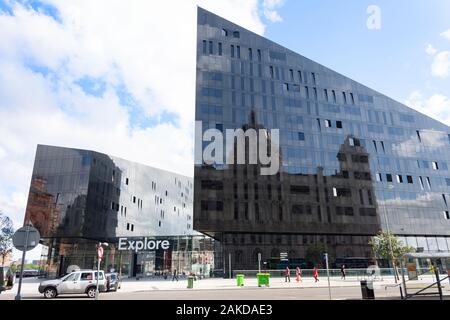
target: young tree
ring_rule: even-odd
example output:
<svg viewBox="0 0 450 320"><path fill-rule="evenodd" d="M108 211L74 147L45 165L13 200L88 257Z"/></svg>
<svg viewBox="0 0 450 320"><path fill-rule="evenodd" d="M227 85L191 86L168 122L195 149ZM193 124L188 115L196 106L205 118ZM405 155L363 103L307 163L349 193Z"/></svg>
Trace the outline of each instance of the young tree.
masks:
<svg viewBox="0 0 450 320"><path fill-rule="evenodd" d="M383 259L389 260L393 263L394 271L396 277L398 280L398 276L396 267L400 265L398 260L403 254L415 252L415 248L406 245L398 238L390 232L386 232L380 231L369 243L372 247L373 251L378 258Z"/></svg>
<svg viewBox="0 0 450 320"><path fill-rule="evenodd" d="M369 243L371 245L374 252L378 258L390 260L394 259L394 262L397 262L400 257L404 254L408 253L415 252L414 248L405 244L392 233L380 231Z"/></svg>
<svg viewBox="0 0 450 320"><path fill-rule="evenodd" d="M12 220L7 216L0 211L0 257L2 262L1 265L3 266L7 255L11 253L13 248L12 237L14 233L14 230Z"/></svg>

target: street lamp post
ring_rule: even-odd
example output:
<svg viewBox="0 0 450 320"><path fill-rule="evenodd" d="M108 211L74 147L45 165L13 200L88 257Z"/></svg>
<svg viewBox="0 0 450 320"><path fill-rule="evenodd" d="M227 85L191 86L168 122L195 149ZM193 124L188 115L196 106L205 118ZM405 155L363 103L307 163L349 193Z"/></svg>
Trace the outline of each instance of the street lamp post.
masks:
<svg viewBox="0 0 450 320"><path fill-rule="evenodd" d="M98 260L97 265L96 287L95 298L95 300L98 300L99 292L99 285L100 269L100 265L103 254L103 246L108 246L108 243L104 242L101 242L97 244L97 256ZM99 253L102 252L102 254Z"/></svg>
<svg viewBox="0 0 450 320"><path fill-rule="evenodd" d="M397 283L397 271L392 245L391 238L391 234L389 225L389 221L387 213L386 204L386 199L383 199L383 206L385 219L387 231L388 233L388 240L389 248L391 256L392 264L393 264L394 276L395 283ZM391 185L389 185L388 189L392 189L394 187Z"/></svg>

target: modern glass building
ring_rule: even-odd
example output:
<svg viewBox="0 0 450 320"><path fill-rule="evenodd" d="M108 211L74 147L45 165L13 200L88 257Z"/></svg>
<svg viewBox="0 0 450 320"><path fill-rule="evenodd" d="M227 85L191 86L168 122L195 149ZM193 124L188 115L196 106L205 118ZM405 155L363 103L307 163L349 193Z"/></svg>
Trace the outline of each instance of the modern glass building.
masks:
<svg viewBox="0 0 450 320"><path fill-rule="evenodd" d="M214 241L194 231L192 217L193 182L191 178L124 160L119 158L92 151L42 145L38 145L37 149L26 212L25 221L30 220L40 233L47 251L43 258L47 259L47 271L52 275L64 274L69 266L77 266L81 268L91 268L95 266L96 256L96 244L100 241L109 243L102 267L106 270L115 269L125 275L152 274L176 268L181 271L191 271L191 267L207 271L212 263L212 248ZM128 241L138 241L145 237L157 240L167 240L170 244L168 248L153 248L149 250L139 250L129 249ZM121 238L128 243L121 249L118 244ZM198 264L206 265L199 268Z"/></svg>
<svg viewBox="0 0 450 320"><path fill-rule="evenodd" d="M277 175L260 176L260 164L228 165L204 162L195 165L194 188L194 229L209 235L222 243L224 255L216 260L217 266L227 267L229 257L233 269L258 269L258 257L275 264L286 259L310 265L320 263L322 251L327 251L333 260L340 258L372 258L373 254L367 241L380 230L388 230L399 236L407 244L424 251L448 251L450 247L450 170L450 131L449 127L315 62L205 10L198 8L197 55L196 118L202 125L202 133L209 129L219 130L259 128L280 130L280 169ZM197 146L204 150L209 144L196 139Z"/></svg>

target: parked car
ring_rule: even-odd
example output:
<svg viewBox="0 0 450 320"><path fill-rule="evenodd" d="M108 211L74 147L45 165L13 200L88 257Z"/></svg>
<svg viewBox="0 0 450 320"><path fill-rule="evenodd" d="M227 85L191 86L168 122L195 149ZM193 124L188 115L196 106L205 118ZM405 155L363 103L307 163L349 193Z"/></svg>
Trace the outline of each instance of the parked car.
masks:
<svg viewBox="0 0 450 320"><path fill-rule="evenodd" d="M116 291L121 288L122 279L118 273L107 273L106 276L106 291Z"/></svg>
<svg viewBox="0 0 450 320"><path fill-rule="evenodd" d="M44 294L44 297L50 299L62 294L80 294L85 293L88 297L93 298L95 297L96 287L96 279L97 271L91 270L79 270L71 273L59 279L49 280L41 282L38 289L40 293ZM106 292L106 278L104 272L100 270L99 281L99 292Z"/></svg>
<svg viewBox="0 0 450 320"><path fill-rule="evenodd" d="M15 273L8 267L0 267L0 293L4 291L12 289L15 283L15 278L16 280Z"/></svg>

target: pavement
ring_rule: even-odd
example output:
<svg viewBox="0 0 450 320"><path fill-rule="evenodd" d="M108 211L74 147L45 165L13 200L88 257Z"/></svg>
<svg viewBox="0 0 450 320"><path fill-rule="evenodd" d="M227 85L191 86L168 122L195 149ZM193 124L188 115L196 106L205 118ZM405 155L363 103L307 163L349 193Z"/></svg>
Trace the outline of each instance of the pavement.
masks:
<svg viewBox="0 0 450 320"><path fill-rule="evenodd" d="M331 292L332 299L361 299L360 277L348 277L344 280L339 277L330 277L330 289L329 291L327 278L323 276L317 284L312 278L304 278L302 282L296 282L295 278L291 278L291 282L285 282L284 278L270 278L270 287L258 287L256 278L245 278L243 287L237 287L236 279L223 279L219 278L198 280L194 282L194 289L187 289L187 279L176 281L157 279L124 279L121 288L118 292L104 293L100 294L100 300L116 299L120 300L133 299L156 300L177 300L181 299L196 300L243 300L247 299L264 300L288 299L305 300L328 300ZM381 278L374 282L375 297L383 299L399 299L400 291L392 275ZM21 292L23 299L43 299L42 295L38 293L37 288L42 279L30 278L24 278ZM409 294L432 283L432 276L422 276L420 280L408 282ZM13 289L0 294L0 300L13 300L16 294L18 286L18 280ZM65 295L57 298L64 299L85 299L85 295ZM450 283L445 281L443 289L444 295L450 296ZM437 292L436 288L427 290L429 292Z"/></svg>

